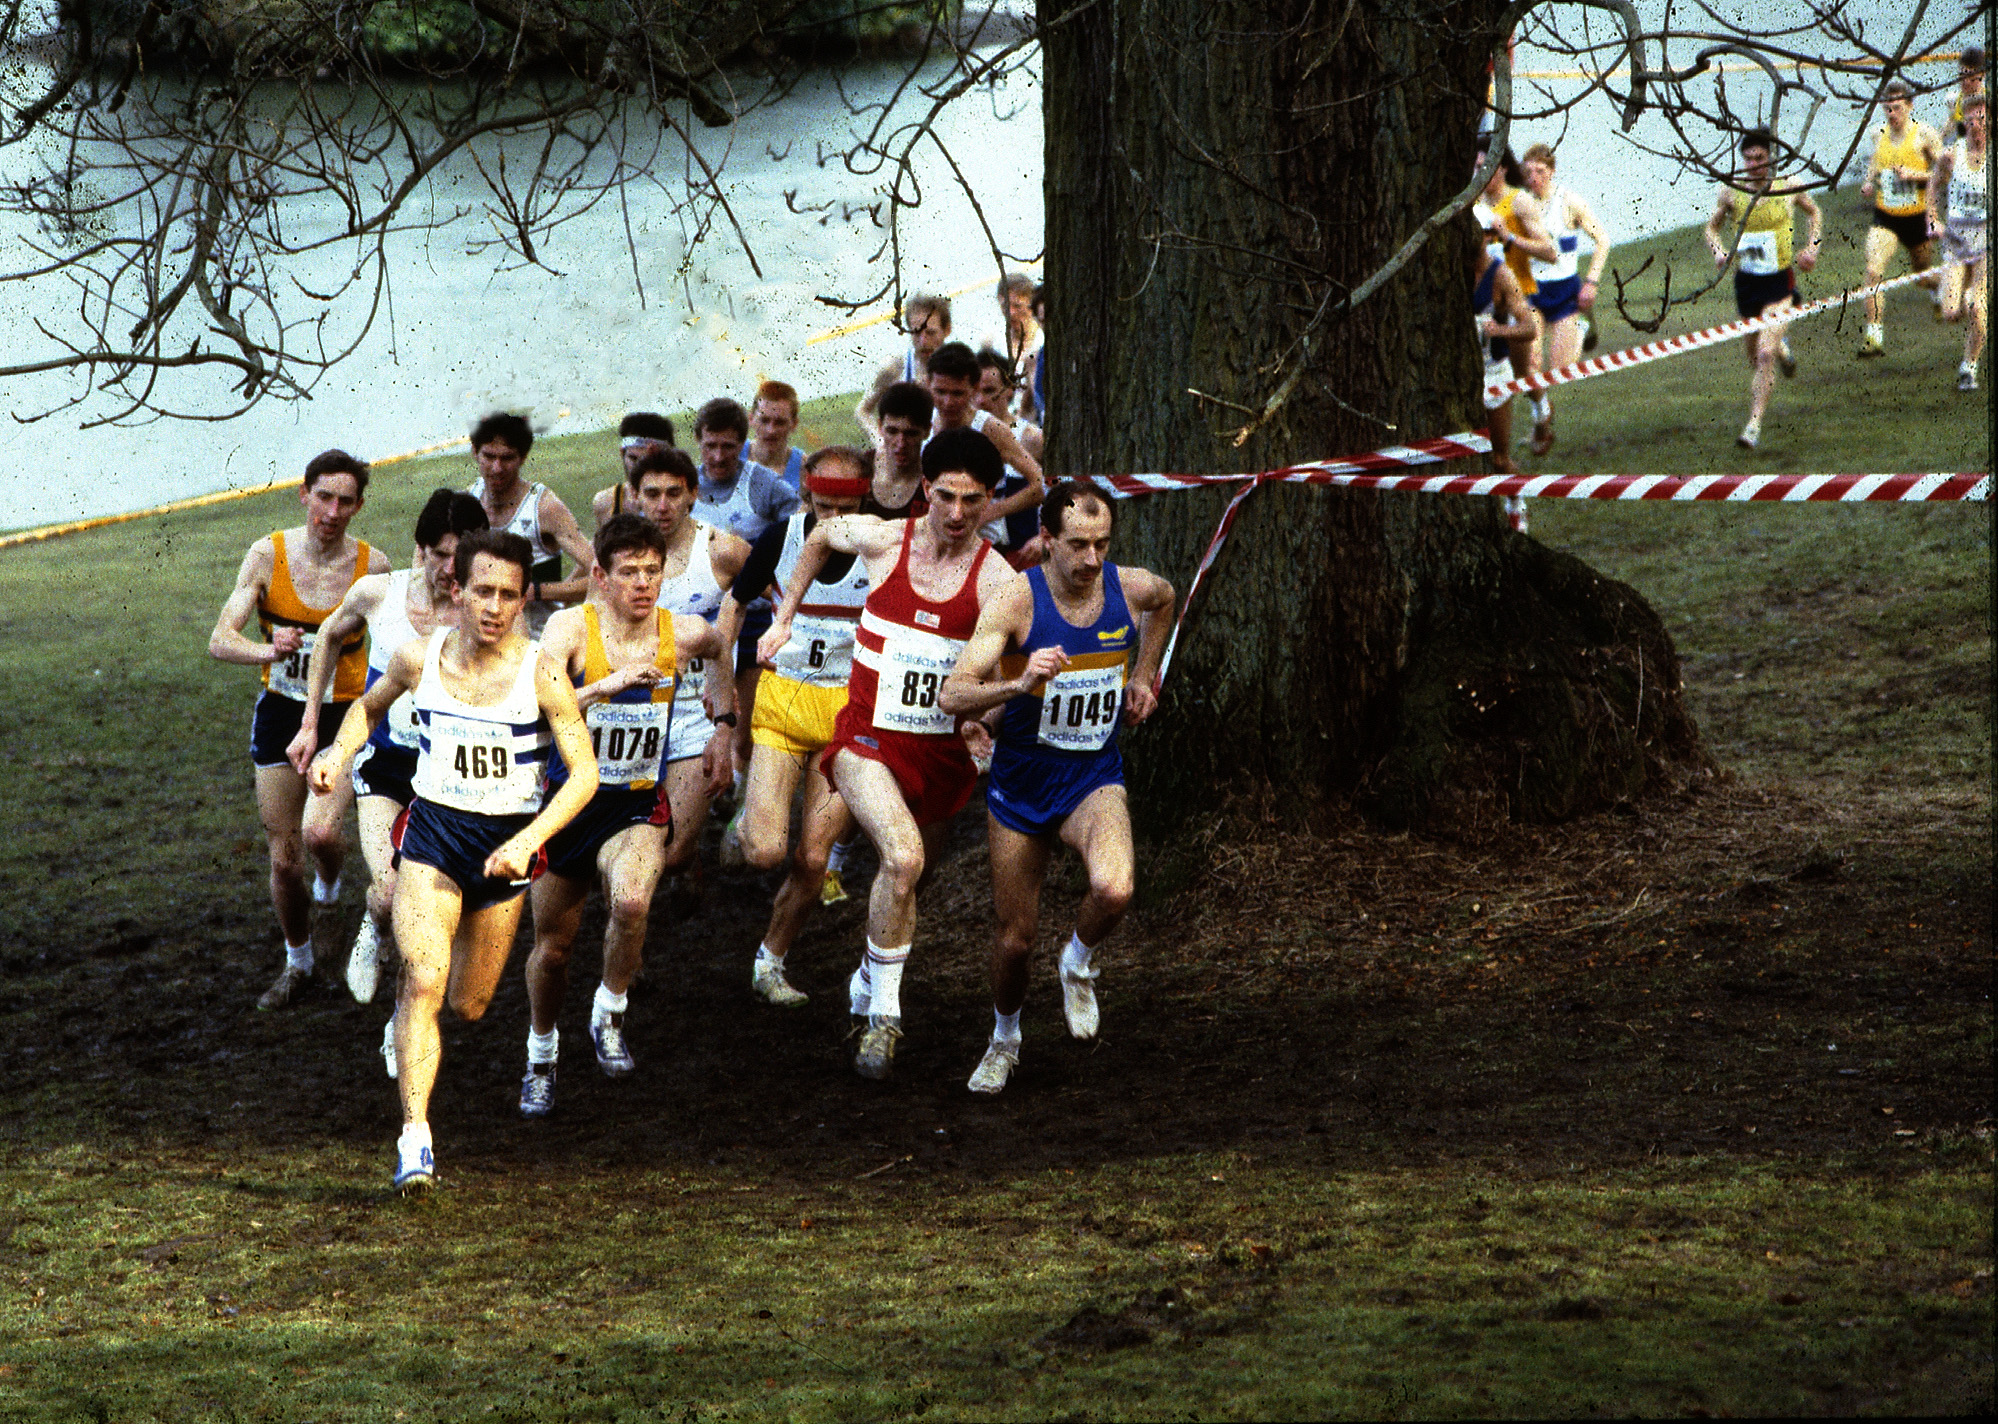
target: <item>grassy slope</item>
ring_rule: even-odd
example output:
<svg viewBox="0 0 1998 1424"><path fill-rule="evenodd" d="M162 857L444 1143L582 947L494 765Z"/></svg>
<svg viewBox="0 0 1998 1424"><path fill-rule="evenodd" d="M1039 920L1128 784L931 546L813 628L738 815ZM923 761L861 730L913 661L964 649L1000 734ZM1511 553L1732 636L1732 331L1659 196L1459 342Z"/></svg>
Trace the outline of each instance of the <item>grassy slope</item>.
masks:
<svg viewBox="0 0 1998 1424"><path fill-rule="evenodd" d="M430 1204L385 1200L380 1145L273 1147L226 1105L244 1073L285 1074L279 1029L239 1018L241 983L272 962L262 860L242 757L251 679L200 654L242 547L296 507L275 496L0 554L0 818L0 1020L30 1053L52 1018L82 1030L113 983L218 972L227 1002L171 1031L195 1045L158 1122L195 1112L215 1146L111 1112L118 1058L10 1062L0 1186L0 1418L306 1418L1126 1417L1962 1410L1990 1402L1991 1141L1988 1126L1925 1132L1880 1154L1794 1156L1733 1146L1686 1159L1520 1167L1502 1143L1463 1140L1457 1162L1394 1166L1395 1150L1329 1171L1300 1150L1181 1152L994 1173L911 1170L863 1140L809 1172L667 1152L651 1169L453 1163L452 1189ZM1990 877L1975 828L1989 816L1990 527L1984 509L1537 506L1535 532L1643 589L1679 637L1689 693L1717 755L1752 784L1806 783L1850 806L1876 799L1957 823L1945 846L1972 884ZM1798 337L1807 375L1782 389L1756 469L1968 468L1988 464L1988 429L1948 387L1953 338L1901 303L1889 361L1859 366L1829 334ZM1745 397L1735 350L1566 392L1554 468L1655 472L1726 467ZM359 526L396 552L429 484L466 476L461 458L386 473ZM614 462L612 439L548 441L532 466L578 509ZM1084 1111L1079 1072L1053 1092L1011 1094L1001 1111L1026 1123ZM1427 950L1482 961L1494 936L1468 920ZM1314 934L1278 915L1259 941L1270 953ZM944 1127L970 1139L984 1130L957 1094ZM1922 1024L1881 1029L1919 1056ZM1969 1032L1989 1049L1988 1000ZM828 401L820 438L844 434Z"/></svg>

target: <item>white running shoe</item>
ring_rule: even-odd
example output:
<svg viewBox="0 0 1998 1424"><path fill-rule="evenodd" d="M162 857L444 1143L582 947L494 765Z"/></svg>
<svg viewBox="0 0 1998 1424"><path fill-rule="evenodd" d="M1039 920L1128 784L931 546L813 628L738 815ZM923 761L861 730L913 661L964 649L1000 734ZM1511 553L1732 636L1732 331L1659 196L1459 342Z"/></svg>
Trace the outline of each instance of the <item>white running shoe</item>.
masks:
<svg viewBox="0 0 1998 1424"><path fill-rule="evenodd" d="M1092 968L1076 973L1063 966L1060 971L1064 1016L1071 1035L1078 1039L1087 1040L1095 1037L1099 1027L1099 1010L1092 982L1100 972Z"/></svg>
<svg viewBox="0 0 1998 1424"><path fill-rule="evenodd" d="M431 1146L424 1146L412 1152L405 1149L399 1141L397 1148L397 1168L393 1181L394 1189L404 1192L429 1190L435 1187L434 1155Z"/></svg>
<svg viewBox="0 0 1998 1424"><path fill-rule="evenodd" d="M329 886L315 869L312 891L313 904L323 907L337 905L340 895L343 877L337 877Z"/></svg>
<svg viewBox="0 0 1998 1424"><path fill-rule="evenodd" d="M589 1032L599 1066L606 1076L619 1077L632 1073L636 1066L622 1031L622 1014L592 1019Z"/></svg>
<svg viewBox="0 0 1998 1424"><path fill-rule="evenodd" d="M377 990L379 973L379 932L373 916L364 910L359 930L350 953L345 972L346 983L355 1001L364 1004L371 1002Z"/></svg>
<svg viewBox="0 0 1998 1424"><path fill-rule="evenodd" d="M395 1039L396 1020L393 1015L385 1026L380 1052L383 1058L387 1075L392 1081L398 1078L399 1069Z"/></svg>
<svg viewBox="0 0 1998 1424"><path fill-rule="evenodd" d="M784 973L782 961L759 958L754 963L752 971L752 988L757 995L773 1006L788 1008L801 1006L808 1002L808 995L789 985Z"/></svg>
<svg viewBox="0 0 1998 1424"><path fill-rule="evenodd" d="M1005 1087L1012 1071L1017 1065L1021 1040L1003 1040L995 1038L990 1041L981 1060L968 1081L968 1089L974 1093L997 1094Z"/></svg>
<svg viewBox="0 0 1998 1424"><path fill-rule="evenodd" d="M1979 388L1976 367L1966 364L1960 366L1956 389L1961 392L1974 392Z"/></svg>
<svg viewBox="0 0 1998 1424"><path fill-rule="evenodd" d="M870 1016L867 1030L863 1033L855 1061L856 1072L862 1077L877 1081L885 1080L891 1075L896 1046L902 1035L899 1018L880 1016Z"/></svg>
<svg viewBox="0 0 1998 1424"><path fill-rule="evenodd" d="M863 970L857 968L850 977L849 984L850 1013L857 1017L868 1017L871 1007L871 985L862 978Z"/></svg>
<svg viewBox="0 0 1998 1424"><path fill-rule="evenodd" d="M555 1070L551 1064L544 1073L531 1064L523 1076L519 1099L519 1112L523 1117L538 1118L551 1115L553 1107L553 1092L555 1084Z"/></svg>
<svg viewBox="0 0 1998 1424"><path fill-rule="evenodd" d="M1737 445L1746 450L1753 450L1757 448L1761 431L1759 421L1750 420L1737 438Z"/></svg>

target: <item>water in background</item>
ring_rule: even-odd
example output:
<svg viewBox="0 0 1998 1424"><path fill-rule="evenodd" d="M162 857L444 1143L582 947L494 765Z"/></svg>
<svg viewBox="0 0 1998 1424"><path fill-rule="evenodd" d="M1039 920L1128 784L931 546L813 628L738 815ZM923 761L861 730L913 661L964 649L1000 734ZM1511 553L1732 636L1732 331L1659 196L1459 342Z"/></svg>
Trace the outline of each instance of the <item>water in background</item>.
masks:
<svg viewBox="0 0 1998 1424"><path fill-rule="evenodd" d="M903 340L885 321L828 342L809 339L853 320L818 298L861 298L883 282L885 269L868 261L883 235L864 209L879 195L822 153L846 148L855 123L831 77L805 82L783 104L698 136L711 161L726 156L726 190L765 274L759 281L730 235L720 230L689 253L680 220L635 206L636 278L617 206L607 203L559 229L543 251L549 267L496 271L492 255L467 253L465 229L409 237L394 249L392 302L361 351L327 377L309 403L266 402L228 423L170 422L83 430L74 411L26 426L0 420L0 530L108 513L287 476L332 444L371 459L458 436L483 411L518 409L551 434L605 428L630 409L686 410L719 393L746 400L762 377L790 381L807 398L858 389ZM1644 235L1705 219L1711 187L1630 146L1605 98L1570 119L1516 124L1513 147L1559 139L1561 180L1588 198L1615 238ZM1030 72L952 105L940 125L1006 251L1033 256L1042 249L1041 108L1037 74ZM955 290L996 276L973 212L932 150L922 166L924 205L904 218L904 289ZM0 329L21 329L38 311L60 316L71 298L59 283L0 289ZM76 375L8 381L4 404L18 414L55 404L78 388ZM990 286L958 298L957 334L974 339L998 326ZM1853 115L1826 107L1811 146L1831 160L1850 135ZM900 75L885 65L843 77L848 95L884 101ZM196 409L225 408L218 376L180 378ZM1567 63L1522 45L1514 63L1519 71L1551 71ZM466 172L443 172L435 183L439 203L476 183ZM1898 6L1865 0L1864 10L1899 32ZM1662 147L1665 126L1647 117L1633 137ZM300 224L344 222L329 206L299 213ZM799 207L832 206L802 217L787 208L787 190ZM1580 81L1560 78L1551 86L1573 93ZM1926 118L1940 121L1941 101L1930 100Z"/></svg>

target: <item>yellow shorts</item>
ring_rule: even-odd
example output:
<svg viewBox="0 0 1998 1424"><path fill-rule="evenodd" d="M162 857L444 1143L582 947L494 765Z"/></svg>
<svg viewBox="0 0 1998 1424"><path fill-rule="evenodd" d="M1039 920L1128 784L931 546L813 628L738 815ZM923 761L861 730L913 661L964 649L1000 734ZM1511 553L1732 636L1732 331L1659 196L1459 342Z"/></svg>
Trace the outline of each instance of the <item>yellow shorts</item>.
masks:
<svg viewBox="0 0 1998 1424"><path fill-rule="evenodd" d="M847 688L812 686L766 671L758 683L751 728L753 745L766 746L795 755L809 755L823 748L833 740L835 719L847 700Z"/></svg>

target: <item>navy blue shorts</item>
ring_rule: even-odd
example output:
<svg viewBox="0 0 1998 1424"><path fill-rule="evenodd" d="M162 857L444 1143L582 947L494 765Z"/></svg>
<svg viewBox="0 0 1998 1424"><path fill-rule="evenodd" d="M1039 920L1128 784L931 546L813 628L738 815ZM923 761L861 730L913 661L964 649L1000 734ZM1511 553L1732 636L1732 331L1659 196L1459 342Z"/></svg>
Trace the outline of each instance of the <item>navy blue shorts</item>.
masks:
<svg viewBox="0 0 1998 1424"><path fill-rule="evenodd" d="M383 797L405 807L415 800L412 782L419 755L415 750L369 742L364 746L352 765L351 777L356 797Z"/></svg>
<svg viewBox="0 0 1998 1424"><path fill-rule="evenodd" d="M259 770L289 766L286 750L300 729L305 703L266 690L260 693L253 710L250 748L253 763ZM320 717L321 730L331 727L336 733L349 705L348 700L323 705Z"/></svg>
<svg viewBox="0 0 1998 1424"><path fill-rule="evenodd" d="M1767 274L1752 274L1735 271L1734 282L1738 311L1743 318L1753 318L1761 315L1765 308L1795 295L1795 281L1793 269L1785 268L1775 273Z"/></svg>
<svg viewBox="0 0 1998 1424"><path fill-rule="evenodd" d="M745 608L735 656L735 668L738 676L757 667L757 643L763 633L772 625L774 615L772 608L750 605Z"/></svg>
<svg viewBox="0 0 1998 1424"><path fill-rule="evenodd" d="M1003 826L1024 835L1037 836L1052 833L1090 795L1103 786L1122 783L1122 759L1114 741L1099 754L1079 756L1070 753L1046 754L1000 745L995 747L986 796L987 811Z"/></svg>
<svg viewBox="0 0 1998 1424"><path fill-rule="evenodd" d="M418 797L398 817L391 835L397 868L406 860L432 867L459 886L465 915L519 897L547 867L546 848L536 853L525 879L510 881L485 876L484 865L494 851L533 820L532 815L485 816L442 807Z"/></svg>
<svg viewBox="0 0 1998 1424"><path fill-rule="evenodd" d="M1542 314L1549 326L1579 311L1578 301L1582 282L1578 275L1561 279L1540 281L1536 292L1528 296L1529 303Z"/></svg>
<svg viewBox="0 0 1998 1424"><path fill-rule="evenodd" d="M633 825L655 825L668 828L670 835L671 811L663 780L656 789L636 790L620 786L600 787L576 817L550 840L545 848L548 870L567 879L586 882L595 877L597 856L607 841Z"/></svg>

